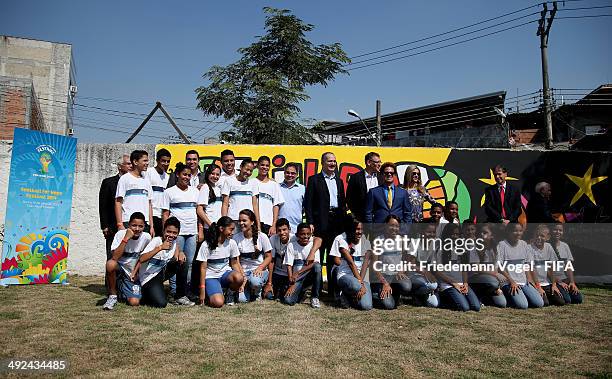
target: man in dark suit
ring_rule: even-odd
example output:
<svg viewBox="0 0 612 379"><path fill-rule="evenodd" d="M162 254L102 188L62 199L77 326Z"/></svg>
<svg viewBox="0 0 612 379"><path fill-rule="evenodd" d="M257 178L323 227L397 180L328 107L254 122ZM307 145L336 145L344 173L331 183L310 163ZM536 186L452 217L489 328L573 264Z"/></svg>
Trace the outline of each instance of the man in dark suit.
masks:
<svg viewBox="0 0 612 379"><path fill-rule="evenodd" d="M382 178L380 174L381 160L379 154L374 152L369 152L365 157L365 169L351 175L348 184L346 194L346 199L348 207L354 217L361 222L365 222L365 207L368 191L376 187L382 183Z"/></svg>
<svg viewBox="0 0 612 379"><path fill-rule="evenodd" d="M550 209L551 187L549 183L545 182L538 182L535 187L535 193L531 196L526 209L527 221L529 223L555 223L556 221L553 217Z"/></svg>
<svg viewBox="0 0 612 379"><path fill-rule="evenodd" d="M412 219L411 215L412 211L412 207L406 190L394 184L394 178L396 173L396 169L393 163L388 162L382 165L381 170L383 177L383 183L379 186L374 188L368 192L366 204L366 211L365 218L367 223L384 223L386 217L392 214L398 217L402 223L411 223Z"/></svg>
<svg viewBox="0 0 612 379"><path fill-rule="evenodd" d="M322 247L320 250L320 263L326 262L328 286L329 293L332 293L331 269L333 266L333 259L324 260L327 255L335 237L343 232L342 229L345 223L346 211L346 203L343 183L336 173L337 164L335 155L331 152L327 152L322 155L321 161L322 165L322 171L308 178L304 200L304 208L307 222L311 225L314 235L323 239Z"/></svg>
<svg viewBox="0 0 612 379"><path fill-rule="evenodd" d="M117 185L120 177L131 169L130 155L125 154L118 160L117 165L118 173L115 175L104 179L102 182L99 193L99 212L100 226L105 239L106 239L106 247L107 259L110 259L110 249L114 236L117 231L117 223L115 213L115 200Z"/></svg>
<svg viewBox="0 0 612 379"><path fill-rule="evenodd" d="M186 154L185 161L185 165L190 168L191 172L191 177L190 186L195 186L199 190L205 182L205 173L199 170L199 153L195 150L189 150ZM174 172L169 175L167 189L175 185L176 185L177 180Z"/></svg>
<svg viewBox="0 0 612 379"><path fill-rule="evenodd" d="M507 173L507 169L500 165L496 165L493 172L496 184L488 187L484 190L485 198L484 207L488 222L508 224L510 222L518 222L518 218L521 214L521 194L519 190L506 182Z"/></svg>

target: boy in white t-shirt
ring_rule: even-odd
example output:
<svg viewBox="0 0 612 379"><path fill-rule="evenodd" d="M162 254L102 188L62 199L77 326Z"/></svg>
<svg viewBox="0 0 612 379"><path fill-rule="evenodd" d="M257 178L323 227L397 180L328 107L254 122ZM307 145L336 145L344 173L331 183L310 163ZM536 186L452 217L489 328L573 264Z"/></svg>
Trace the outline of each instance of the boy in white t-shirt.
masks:
<svg viewBox="0 0 612 379"><path fill-rule="evenodd" d="M259 213L258 196L259 195L257 182L249 179L253 171L254 165L250 159L246 158L241 162L240 169L240 173L235 177L228 176L224 181L221 193L223 198L221 213L222 216L228 216L234 220L236 224L235 232L240 229L238 221L240 211L244 209L249 209L255 213L258 225L261 225Z"/></svg>
<svg viewBox="0 0 612 379"><path fill-rule="evenodd" d="M163 199L164 192L168 184L169 175L167 172L171 158L171 153L166 149L163 148L156 152L156 166L148 168L145 173L145 179L148 179L151 185L152 191L153 224L155 233L157 236L161 235L163 225L161 211L161 206Z"/></svg>
<svg viewBox="0 0 612 379"><path fill-rule="evenodd" d="M145 224L145 217L141 212L136 212L131 215L127 229L121 230L116 233L111 247L112 256L106 264L107 281L109 296L103 307L104 310L112 310L117 302L117 286L121 296L130 306L138 306L141 298L141 288L139 278L138 280L139 258L140 254L151 240L151 236L147 232L143 232Z"/></svg>
<svg viewBox="0 0 612 379"><path fill-rule="evenodd" d="M276 233L270 237L270 243L272 247L272 262L270 263L269 270L272 274L269 277L263 292L265 298L270 300L283 298L289 283L287 268L283 263L289 243L294 235L291 232L289 221L284 218L280 218L276 223Z"/></svg>
<svg viewBox="0 0 612 379"><path fill-rule="evenodd" d="M115 212L118 230L122 230L126 228L131 214L135 212L142 212L147 218L148 224L145 225L145 229L154 237L152 198L152 190L150 182L143 175L147 169L149 161L148 154L145 150L135 150L130 155L130 159L132 163L132 170L120 177L117 187L115 203Z"/></svg>
<svg viewBox="0 0 612 379"><path fill-rule="evenodd" d="M258 174L255 180L258 184L259 198L258 197L259 213L261 220L260 228L263 233L268 235L272 235L276 233L275 225L277 220L280 207L284 202L284 198L278 183L268 177L270 166L270 158L267 156L262 156L258 159L257 164Z"/></svg>
<svg viewBox="0 0 612 379"><path fill-rule="evenodd" d="M176 305L192 306L196 304L187 298L185 285L187 273L186 255L178 248L176 241L180 231L180 223L176 217L171 217L165 221L162 237L154 237L142 252L139 259L141 266L139 270L139 277L142 288L142 303L154 307L163 308L167 306L167 298L164 288L164 282L176 274L177 276L177 288L175 298Z"/></svg>
<svg viewBox="0 0 612 379"><path fill-rule="evenodd" d="M319 250L322 244L322 239L318 237L312 237L312 232L310 227L307 223L302 223L297 226L296 234L289 243L283 262L287 269L289 284L284 296L283 303L290 305L294 305L302 298L307 287L312 286L311 295L311 306L314 308L320 308L319 296L322 283L322 278L321 265L319 261Z"/></svg>

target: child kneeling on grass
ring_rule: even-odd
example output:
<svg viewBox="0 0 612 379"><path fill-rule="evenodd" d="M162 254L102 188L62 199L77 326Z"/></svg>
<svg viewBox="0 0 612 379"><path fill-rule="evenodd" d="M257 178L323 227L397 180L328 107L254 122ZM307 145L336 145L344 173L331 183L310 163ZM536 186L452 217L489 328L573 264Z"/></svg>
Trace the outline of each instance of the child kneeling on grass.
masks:
<svg viewBox="0 0 612 379"><path fill-rule="evenodd" d="M366 271L368 267L372 252L371 244L363 235L363 227L361 222L351 218L349 226L347 225L346 232L337 236L333 242L329 255L333 257L336 271L337 288L341 291L340 296L344 299L340 301L341 307L346 301L353 307L360 310L371 310L373 306L371 288L369 282L365 280Z"/></svg>
<svg viewBox="0 0 612 379"><path fill-rule="evenodd" d="M128 229L120 230L115 234L111 249L112 254L110 259L106 262L107 281L109 296L103 307L104 310L112 310L118 301L117 292L117 286L122 299L126 300L129 305L134 306L138 306L141 298L141 285L137 274L140 266L139 261L140 254L151 240L150 233L143 232L145 225L145 216L140 212L134 212L130 217L128 225Z"/></svg>
<svg viewBox="0 0 612 379"><path fill-rule="evenodd" d="M308 286L312 286L311 295L311 306L314 308L320 308L319 296L322 283L322 271L318 251L321 246L322 242L321 238L312 236L311 228L308 224L302 223L297 226L296 234L289 244L283 262L287 269L289 281L289 286L286 291L283 300L287 305L294 305L303 297L305 290Z"/></svg>
<svg viewBox="0 0 612 379"><path fill-rule="evenodd" d="M225 302L223 293L224 289L232 294L240 288L243 283L243 277L242 272L238 258L240 254L237 243L231 238L234 231L235 225L232 219L227 216L221 216L218 221L212 223L206 233L205 240L202 244L198 253L196 260L201 262L200 271L199 296L199 303L202 305L207 298L208 305L214 308L221 308Z"/></svg>
<svg viewBox="0 0 612 379"><path fill-rule="evenodd" d="M557 224L553 226L551 234L551 245L555 253L557 260L564 262L563 267L556 271L557 282L559 290L564 298L566 304L581 304L583 301L583 296L576 284L574 277L574 269L569 267L568 262L573 262L574 260L569 245L561 240L564 233L564 228L563 224Z"/></svg>
<svg viewBox="0 0 612 379"><path fill-rule="evenodd" d="M142 303L154 307L163 308L167 306L167 299L163 283L170 278L175 275L177 276L177 286L175 298L176 304L190 306L196 305L186 297L186 280L188 269L186 262L186 256L178 247L176 241L180 231L180 221L175 217L169 217L164 224L162 237L155 237L151 241L140 255L140 268L139 275L142 286Z"/></svg>

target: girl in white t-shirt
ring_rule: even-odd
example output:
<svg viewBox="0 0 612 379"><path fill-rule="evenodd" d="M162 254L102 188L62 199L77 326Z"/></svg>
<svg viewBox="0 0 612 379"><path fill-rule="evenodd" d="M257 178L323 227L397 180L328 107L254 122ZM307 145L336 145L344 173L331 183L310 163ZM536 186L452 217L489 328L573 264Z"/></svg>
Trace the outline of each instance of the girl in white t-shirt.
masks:
<svg viewBox="0 0 612 379"><path fill-rule="evenodd" d="M222 216L218 221L211 224L207 231L205 240L202 244L198 253L196 260L201 262L200 271L199 296L199 303L202 305L207 298L208 305L214 308L219 308L223 306L224 302L223 290L234 291L238 290L241 286L243 282L243 277L238 259L239 253L238 247L235 241L231 239L235 226L233 221L230 217ZM234 303L229 300L228 304Z"/></svg>
<svg viewBox="0 0 612 379"><path fill-rule="evenodd" d="M496 269L492 271L479 271L470 273L468 280L469 284L483 304L503 308L507 307L507 301L501 289L501 285L505 282L505 278L497 272L497 249L496 251L497 240L495 236L493 224L482 224L479 229L479 233L474 234L466 233L467 238L474 238L477 236L482 239L482 248L477 248L470 252L470 263L492 265ZM465 223L465 229L470 230L476 225Z"/></svg>
<svg viewBox="0 0 612 379"><path fill-rule="evenodd" d="M237 233L234 237L239 249L240 255L239 259L243 276L243 282L238 294L238 301L244 303L255 300L261 300L262 290L267 281L269 274L268 267L272 260L272 248L268 237L263 233L259 231L258 224L255 213L248 209L244 209L239 212L238 218L241 229L241 233Z"/></svg>
<svg viewBox="0 0 612 379"><path fill-rule="evenodd" d="M390 310L395 308L399 301L401 296L409 296L412 289L412 284L410 279L407 275L404 265L407 261L406 253L403 249L399 249L396 245L393 249L384 249L380 254L375 257L373 267L374 275L376 281L371 284L373 301L374 305L381 308ZM376 237L376 240L395 240L399 236L400 224L400 220L398 216L391 214L385 218L385 230L384 235ZM378 243L375 240L375 247Z"/></svg>
<svg viewBox="0 0 612 379"><path fill-rule="evenodd" d="M221 216L222 197L221 192L221 187L218 186L221 170L216 164L209 164L205 171L205 183L201 188L199 193L198 202L197 213L204 226L205 229L209 228L212 223L218 221Z"/></svg>
<svg viewBox="0 0 612 379"><path fill-rule="evenodd" d="M343 297L344 301L340 300L341 306L346 300L352 306L357 309L364 310L371 310L373 306L372 301L372 294L369 281L365 278L371 257L372 251L370 243L363 235L363 224L354 218L346 229L345 233L338 235L334 240L329 254L334 260L337 284L338 289L342 292L338 295Z"/></svg>
<svg viewBox="0 0 612 379"><path fill-rule="evenodd" d="M407 272L412 284L413 305L424 306L435 308L439 307L439 297L437 293L438 284L435 275L424 267L421 270L421 266L430 263L436 252L434 243L436 238L437 228L436 224L430 223L419 223L412 226L416 233L412 237L420 239L419 246L414 253L408 256L408 260L415 264L415 270Z"/></svg>
<svg viewBox="0 0 612 379"><path fill-rule="evenodd" d="M456 241L462 237L460 224L450 223L445 226L440 238L442 241L442 248L436 255L435 263L445 265L451 262L451 269L447 271L440 270L435 272L439 282L441 306L442 307L465 312L470 310L479 311L481 305L480 301L472 289L468 286L468 271L460 270L457 265L461 264L465 264L469 262L469 252L464 252L458 255L458 249L453 247L459 243Z"/></svg>
<svg viewBox="0 0 612 379"><path fill-rule="evenodd" d="M175 300L178 305L191 306L195 304L187 298L185 285L186 281L187 271L186 256L178 247L176 241L181 228L180 223L176 217L170 217L164 224L162 237L154 237L142 252L139 259L141 266L139 270L139 277L142 288L142 298L141 303L151 306L164 308L167 304L167 298L164 289L164 282L176 274L177 278L177 286Z"/></svg>
<svg viewBox="0 0 612 379"><path fill-rule="evenodd" d="M563 296L566 303L577 304L581 304L583 301L583 296L576 284L574 277L574 272L573 263L574 259L571 251L569 245L561 240L564 233L564 225L559 223L553 226L551 232L551 245L555 253L557 260L564 262L563 270L556 271L557 281L559 289ZM572 267L570 268L568 263L572 263Z"/></svg>
<svg viewBox="0 0 612 379"><path fill-rule="evenodd" d="M550 237L550 229L545 224L541 224L536 227L529 249L531 255L531 259L534 263L534 270L532 273L532 278L535 286L543 300L545 306L553 305L562 306L566 304L562 294L559 289L557 283L557 279L553 271L552 262L558 261L551 245L547 242Z"/></svg>

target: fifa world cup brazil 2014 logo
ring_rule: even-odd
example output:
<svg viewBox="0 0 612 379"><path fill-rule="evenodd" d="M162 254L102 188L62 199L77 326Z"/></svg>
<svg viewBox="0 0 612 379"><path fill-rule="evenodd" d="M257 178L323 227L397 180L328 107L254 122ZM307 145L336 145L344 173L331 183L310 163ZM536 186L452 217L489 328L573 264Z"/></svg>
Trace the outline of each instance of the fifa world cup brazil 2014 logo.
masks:
<svg viewBox="0 0 612 379"><path fill-rule="evenodd" d="M56 151L52 146L46 145L41 145L36 148L37 153L39 151L39 161L41 165L41 170L40 170L42 174L47 174L49 171L49 166L52 161L52 156Z"/></svg>

